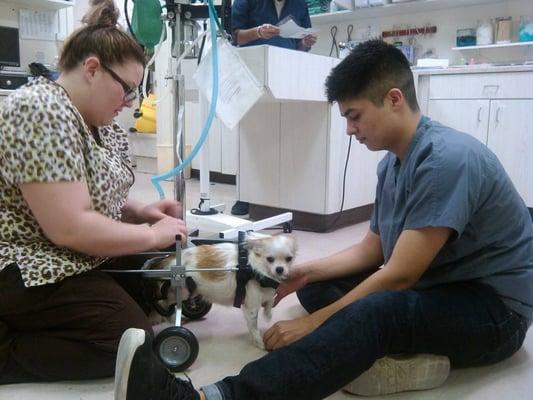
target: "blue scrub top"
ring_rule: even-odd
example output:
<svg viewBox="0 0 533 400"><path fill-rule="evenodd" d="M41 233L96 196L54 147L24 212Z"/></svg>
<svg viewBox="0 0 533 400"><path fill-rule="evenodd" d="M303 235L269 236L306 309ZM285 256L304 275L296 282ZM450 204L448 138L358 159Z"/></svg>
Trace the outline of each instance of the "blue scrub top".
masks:
<svg viewBox="0 0 533 400"><path fill-rule="evenodd" d="M286 0L279 18L274 3L275 0L235 0L232 6L232 31L248 29L267 23L272 25L276 25L286 17L291 16L295 23L305 28L310 28L311 24L307 4L304 0ZM282 38L277 36L268 40L260 39L250 42L241 46L252 46L265 44L280 47L291 49L298 49L299 39Z"/></svg>
<svg viewBox="0 0 533 400"><path fill-rule="evenodd" d="M530 325L533 319L533 225L527 208L498 159L486 146L470 135L454 130L426 117L422 117L403 163L390 151L378 165L378 181L375 204L370 226L371 230L380 236L385 263L389 260L399 236L403 230L431 227L447 227L453 230L452 236L437 255L416 286L422 288L450 282L474 280L491 286L509 308L527 318Z"/></svg>

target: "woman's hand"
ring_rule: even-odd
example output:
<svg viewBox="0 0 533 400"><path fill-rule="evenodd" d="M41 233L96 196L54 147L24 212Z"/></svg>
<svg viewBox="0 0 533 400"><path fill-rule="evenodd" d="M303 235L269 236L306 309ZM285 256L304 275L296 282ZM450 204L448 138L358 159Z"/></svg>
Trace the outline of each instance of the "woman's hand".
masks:
<svg viewBox="0 0 533 400"><path fill-rule="evenodd" d="M262 39L270 39L275 36L278 36L280 32L279 28L273 25L269 24L262 24L256 28L258 37Z"/></svg>
<svg viewBox="0 0 533 400"><path fill-rule="evenodd" d="M312 315L312 314L298 319L287 321L279 321L266 331L263 337L265 349L272 350L289 345L294 342L310 333L320 325Z"/></svg>
<svg viewBox="0 0 533 400"><path fill-rule="evenodd" d="M164 218L168 216L179 219L182 217L182 209L181 204L177 201L169 199L163 199L145 206L141 209L138 216L141 221L153 224Z"/></svg>
<svg viewBox="0 0 533 400"><path fill-rule="evenodd" d="M150 227L154 235L155 241L155 249L164 249L176 243L176 235L181 235L182 242L186 241L187 237L187 229L185 223L180 219L168 216L165 216Z"/></svg>
<svg viewBox="0 0 533 400"><path fill-rule="evenodd" d="M308 282L307 276L303 268L299 268L295 266L290 273L289 279L279 285L276 291L274 302L274 306L278 304L283 298L305 286Z"/></svg>
<svg viewBox="0 0 533 400"><path fill-rule="evenodd" d="M300 46L300 48L304 49L308 49L312 47L316 42L317 40L317 36L313 34L310 34L301 39Z"/></svg>

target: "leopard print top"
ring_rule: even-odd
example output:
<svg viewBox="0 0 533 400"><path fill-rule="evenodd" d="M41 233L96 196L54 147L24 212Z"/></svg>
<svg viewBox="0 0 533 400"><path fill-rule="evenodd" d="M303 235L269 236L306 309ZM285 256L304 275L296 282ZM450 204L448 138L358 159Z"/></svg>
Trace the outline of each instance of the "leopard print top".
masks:
<svg viewBox="0 0 533 400"><path fill-rule="evenodd" d="M19 267L26 287L37 286L60 281L66 277L82 273L98 266L104 259L79 253L70 249L58 247L47 239L24 199L19 189L20 184L33 182L86 181L91 199L91 209L118 221L134 178L130 165L126 132L116 124L99 128L98 135L93 135L63 88L55 83L44 78L38 78L8 96L1 104L0 113L0 270L15 262Z"/></svg>

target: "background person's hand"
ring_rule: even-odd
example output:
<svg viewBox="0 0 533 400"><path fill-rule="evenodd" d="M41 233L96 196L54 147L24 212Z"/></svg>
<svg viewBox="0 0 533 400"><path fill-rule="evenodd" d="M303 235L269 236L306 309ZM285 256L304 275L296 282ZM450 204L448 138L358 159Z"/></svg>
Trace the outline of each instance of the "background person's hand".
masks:
<svg viewBox="0 0 533 400"><path fill-rule="evenodd" d="M145 206L141 211L140 219L146 222L153 224L164 218L168 216L178 219L182 217L182 209L181 205L178 201L169 199L163 199Z"/></svg>
<svg viewBox="0 0 533 400"><path fill-rule="evenodd" d="M301 46L305 48L309 48L313 46L316 42L317 40L317 36L313 34L310 34L306 36L301 40Z"/></svg>
<svg viewBox="0 0 533 400"><path fill-rule="evenodd" d="M257 30L258 36L263 39L270 39L273 37L278 36L280 32L279 28L273 25L269 24L263 24L259 26L258 25Z"/></svg>
<svg viewBox="0 0 533 400"><path fill-rule="evenodd" d="M187 229L185 224L183 220L169 216L165 216L157 222L151 226L155 236L155 249L163 249L175 244L175 239L176 235L181 235L182 242L185 242L187 238Z"/></svg>

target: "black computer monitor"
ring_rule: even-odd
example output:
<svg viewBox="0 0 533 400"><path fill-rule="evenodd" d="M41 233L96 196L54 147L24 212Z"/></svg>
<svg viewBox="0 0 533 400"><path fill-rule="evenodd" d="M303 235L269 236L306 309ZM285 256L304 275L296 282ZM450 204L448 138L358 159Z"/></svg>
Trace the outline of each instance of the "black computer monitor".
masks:
<svg viewBox="0 0 533 400"><path fill-rule="evenodd" d="M19 29L11 27L0 26L0 68L5 66L9 66L20 67L20 57L19 34Z"/></svg>

